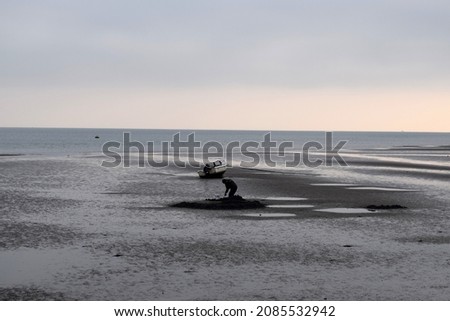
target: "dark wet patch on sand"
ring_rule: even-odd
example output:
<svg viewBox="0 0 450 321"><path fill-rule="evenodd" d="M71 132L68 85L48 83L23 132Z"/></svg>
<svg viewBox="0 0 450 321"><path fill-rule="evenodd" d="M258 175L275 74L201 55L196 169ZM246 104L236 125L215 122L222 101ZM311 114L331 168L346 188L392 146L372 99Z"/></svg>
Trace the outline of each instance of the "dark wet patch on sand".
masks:
<svg viewBox="0 0 450 321"><path fill-rule="evenodd" d="M101 192L103 193L99 193L97 194L106 195L138 195L140 194L129 192Z"/></svg>
<svg viewBox="0 0 450 321"><path fill-rule="evenodd" d="M67 244L72 244L75 239L80 239L80 235L71 229L56 225L39 223L23 222L0 221L0 249L16 249L21 247L34 248L45 246L51 247L56 245Z"/></svg>
<svg viewBox="0 0 450 321"><path fill-rule="evenodd" d="M23 156L26 154L0 154L0 157L14 157Z"/></svg>
<svg viewBox="0 0 450 321"><path fill-rule="evenodd" d="M28 193L13 191L0 191L0 201L2 213L5 216L15 216L15 213L19 212L20 214L27 213L33 213L31 214L40 213L53 212L59 208L67 208L76 206L80 204L80 201L75 200L41 196L33 196L26 194Z"/></svg>
<svg viewBox="0 0 450 321"><path fill-rule="evenodd" d="M66 299L63 293L55 292L50 292L34 287L10 287L8 288L0 288L0 301L61 301Z"/></svg>
<svg viewBox="0 0 450 321"><path fill-rule="evenodd" d="M426 236L418 236L403 238L398 238L397 241L405 243L419 243L428 244L450 244L450 236L442 235L428 235Z"/></svg>
<svg viewBox="0 0 450 321"><path fill-rule="evenodd" d="M142 210L140 211L149 210L167 210L168 208L168 206L160 205L152 205L154 206L150 206L134 207L125 207L125 209L132 210Z"/></svg>
<svg viewBox="0 0 450 321"><path fill-rule="evenodd" d="M326 263L352 265L355 261L359 260L357 256L348 251L342 252L335 248L312 248L284 245L242 241L219 241L191 239L171 239L163 238L144 242L120 242L113 244L103 244L95 246L94 250L103 250L112 257L119 254L118 260L123 260L140 262L145 259L147 268L156 268L172 264L189 266L196 265L208 266L213 265L243 265L255 263L278 262L297 262L304 265Z"/></svg>

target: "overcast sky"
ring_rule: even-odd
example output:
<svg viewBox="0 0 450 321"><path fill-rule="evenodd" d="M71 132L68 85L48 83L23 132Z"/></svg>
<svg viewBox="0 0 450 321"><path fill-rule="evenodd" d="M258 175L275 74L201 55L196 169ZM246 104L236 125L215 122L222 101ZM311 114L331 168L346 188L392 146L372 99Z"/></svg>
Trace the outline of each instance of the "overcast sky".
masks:
<svg viewBox="0 0 450 321"><path fill-rule="evenodd" d="M0 0L0 126L71 127L184 128L291 130L390 130L450 131L450 1L437 0L419 1L383 0L377 1L337 0L217 0L144 0L10 1Z"/></svg>

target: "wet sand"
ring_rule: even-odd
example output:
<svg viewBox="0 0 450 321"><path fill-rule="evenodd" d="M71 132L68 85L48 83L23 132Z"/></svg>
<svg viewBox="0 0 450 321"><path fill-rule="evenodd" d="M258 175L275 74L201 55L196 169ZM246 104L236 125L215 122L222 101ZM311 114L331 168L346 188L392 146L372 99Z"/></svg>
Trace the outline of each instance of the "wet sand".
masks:
<svg viewBox="0 0 450 321"><path fill-rule="evenodd" d="M74 158L45 160L3 156L0 162L0 300L450 300L450 240L448 172L439 168L432 172L410 170L382 165L364 164L347 169L325 169L300 173L274 172L235 168L227 172L239 185L238 194L264 203L270 207L241 211L170 208L171 203L217 197L224 192L220 180L199 180L193 169L116 168L108 169L100 167L98 158ZM408 207L404 209L360 211L370 205L395 205ZM350 211L325 211L328 209L354 209Z"/></svg>

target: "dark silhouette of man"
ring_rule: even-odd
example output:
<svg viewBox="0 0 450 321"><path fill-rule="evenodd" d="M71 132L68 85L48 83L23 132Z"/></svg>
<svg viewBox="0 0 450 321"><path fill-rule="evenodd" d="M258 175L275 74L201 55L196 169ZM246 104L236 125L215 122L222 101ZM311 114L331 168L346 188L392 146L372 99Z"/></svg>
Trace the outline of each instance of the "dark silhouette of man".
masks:
<svg viewBox="0 0 450 321"><path fill-rule="evenodd" d="M228 197L233 197L235 194L238 188L236 183L232 180L228 178L226 178L222 180L222 183L225 184L226 190L224 196L227 196L228 191L229 192Z"/></svg>

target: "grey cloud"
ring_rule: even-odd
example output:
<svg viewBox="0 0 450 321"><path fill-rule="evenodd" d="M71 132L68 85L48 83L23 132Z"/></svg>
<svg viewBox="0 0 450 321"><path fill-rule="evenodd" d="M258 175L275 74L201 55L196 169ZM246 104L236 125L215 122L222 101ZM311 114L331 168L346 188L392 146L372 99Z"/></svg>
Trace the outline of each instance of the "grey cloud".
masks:
<svg viewBox="0 0 450 321"><path fill-rule="evenodd" d="M300 87L343 86L448 85L450 81L450 40L450 7L447 2L438 0L424 1L314 1L275 0L271 1L153 1L4 1L0 6L0 84L15 86L88 86L92 85L174 87L207 86L271 86Z"/></svg>

